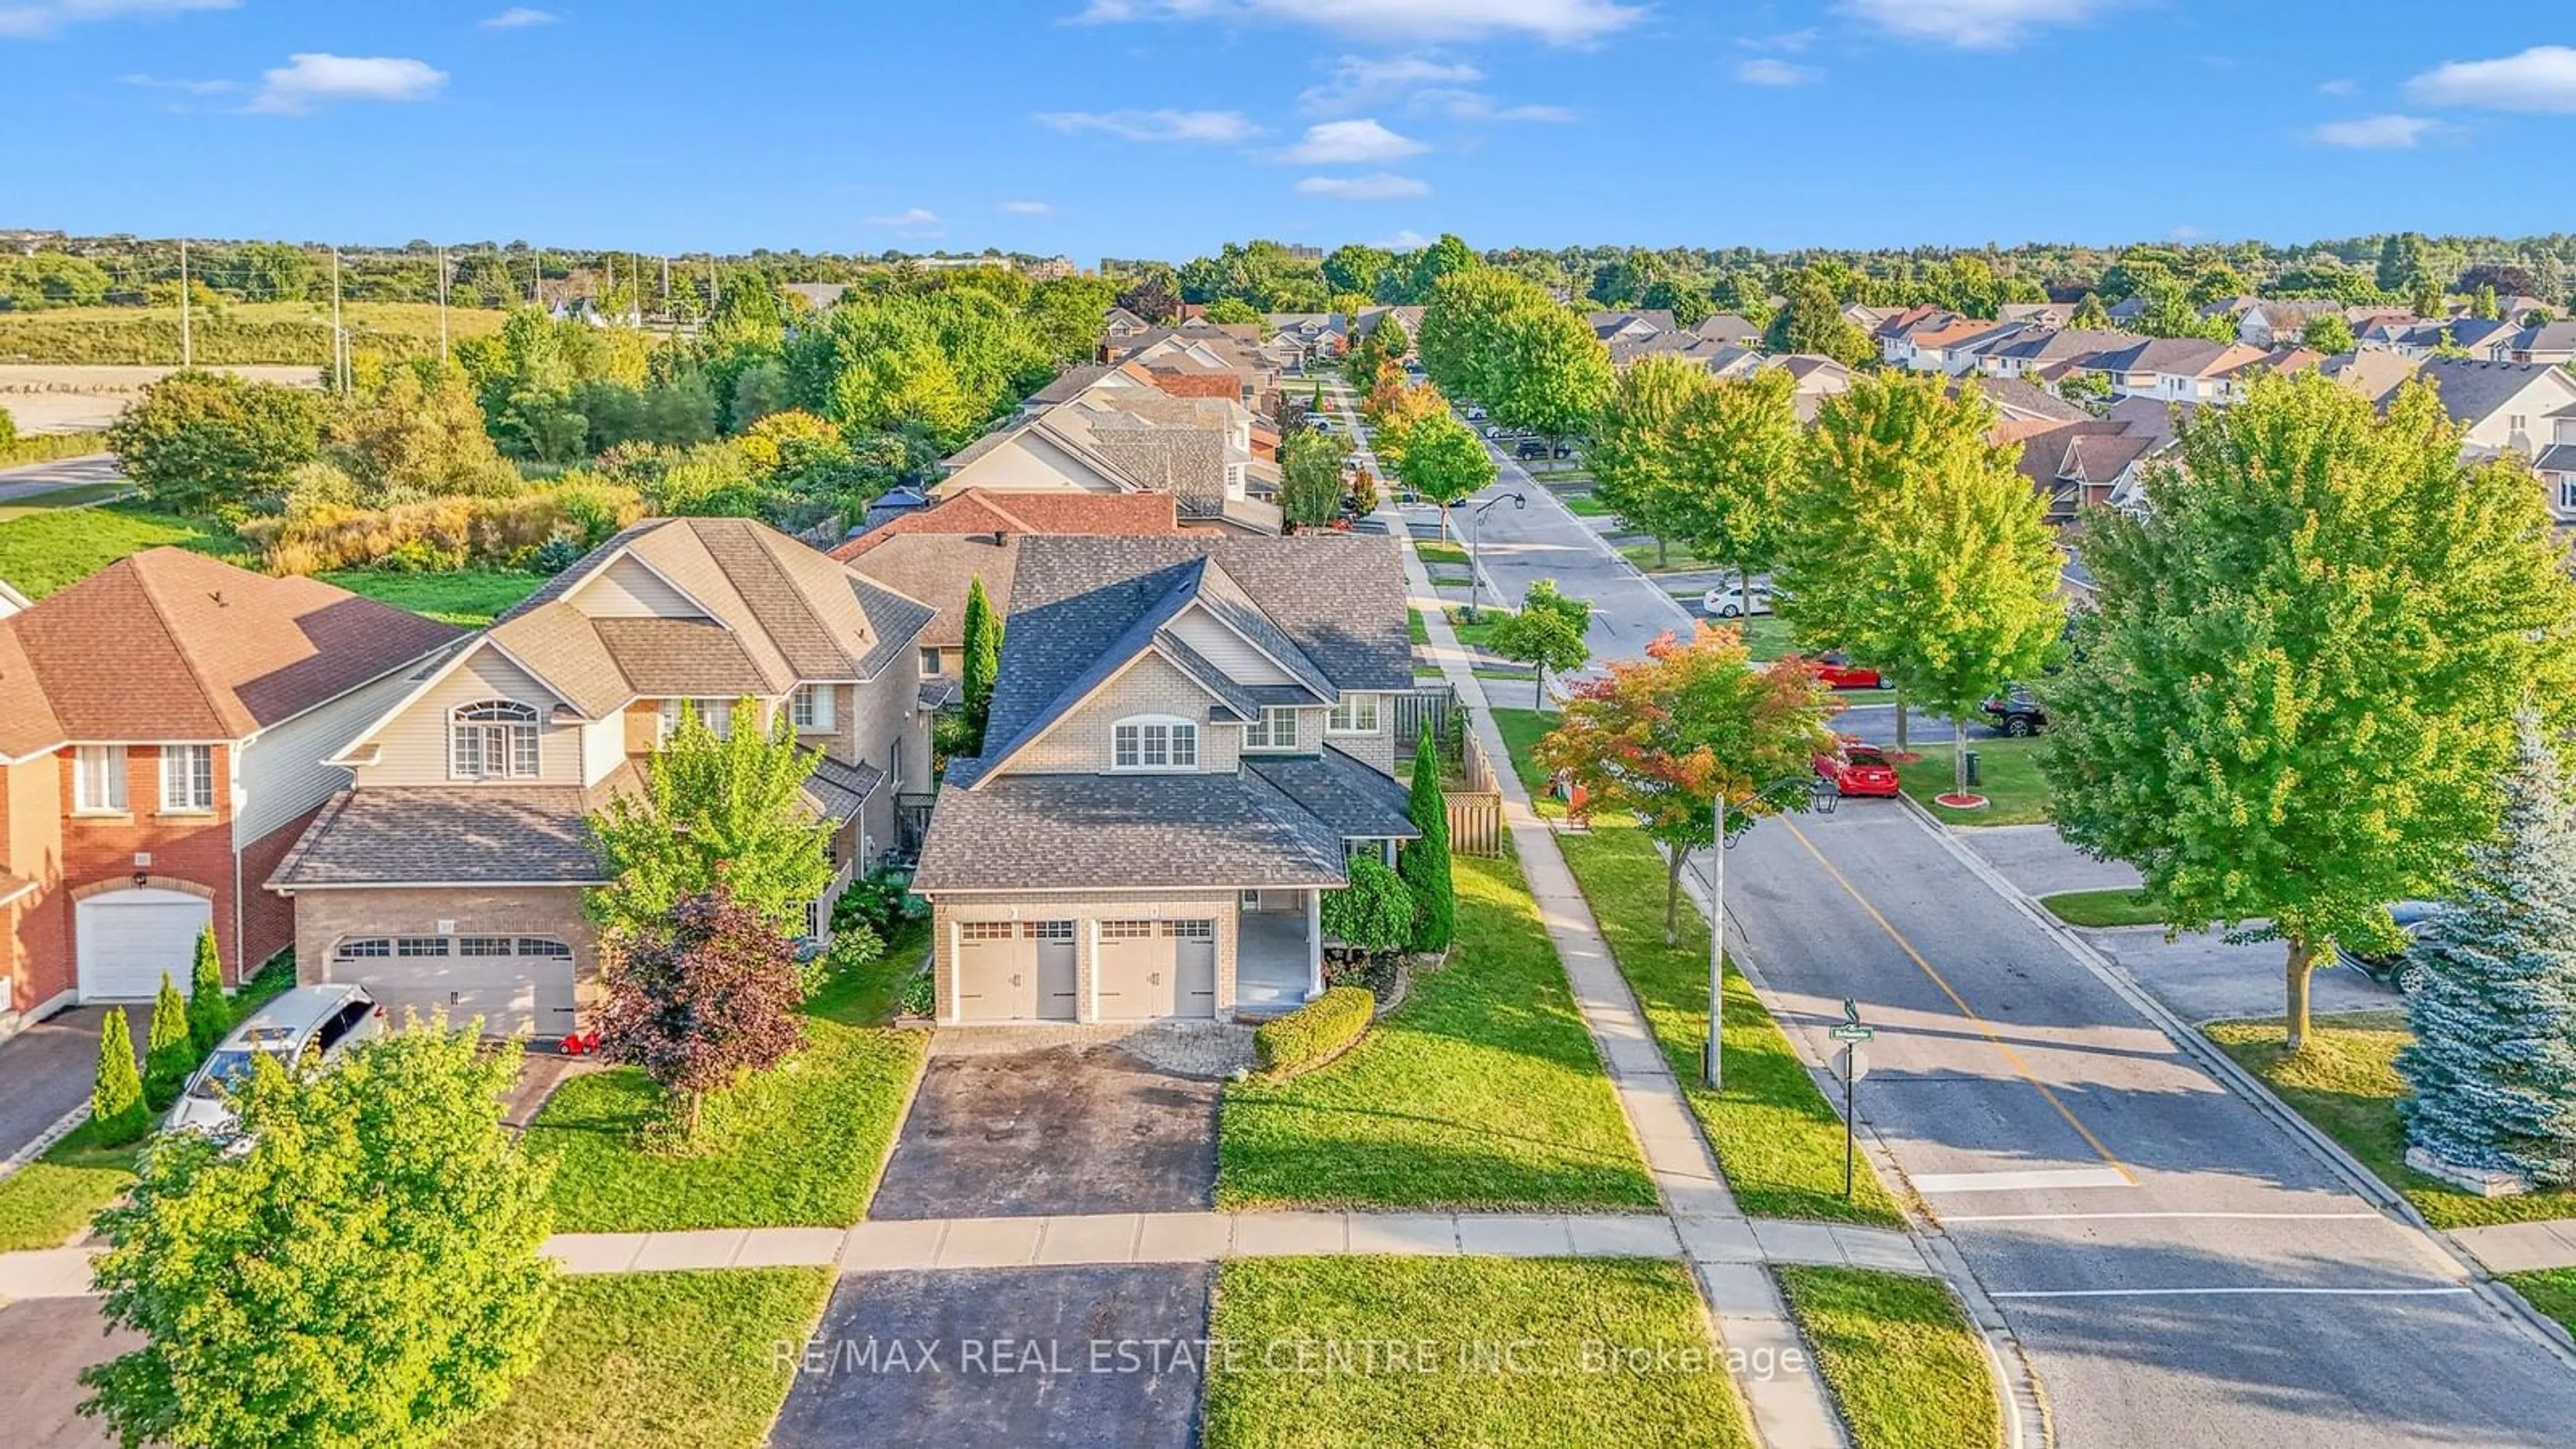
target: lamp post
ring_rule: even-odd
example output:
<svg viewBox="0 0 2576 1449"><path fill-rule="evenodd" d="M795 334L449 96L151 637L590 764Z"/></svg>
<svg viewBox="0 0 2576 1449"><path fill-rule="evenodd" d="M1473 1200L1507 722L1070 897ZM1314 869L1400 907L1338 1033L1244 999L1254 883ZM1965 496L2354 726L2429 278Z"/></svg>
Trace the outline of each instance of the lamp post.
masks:
<svg viewBox="0 0 2576 1449"><path fill-rule="evenodd" d="M1478 618L1481 589L1481 519L1484 512L1507 499L1517 510L1526 509L1526 497L1521 493L1516 491L1497 495L1472 510L1470 517L1473 528L1471 539L1471 594L1466 613L1471 622Z"/></svg>
<svg viewBox="0 0 2576 1449"><path fill-rule="evenodd" d="M1704 1051L1703 1084L1714 1091L1722 1086L1722 1054L1724 862L1728 847L1726 791L1722 788L1715 792L1712 811L1715 841L1711 874L1709 977L1709 1022ZM1821 813L1831 814L1839 794L1818 777L1785 776L1749 793L1748 800L1764 797L1798 785L1810 791L1812 805Z"/></svg>

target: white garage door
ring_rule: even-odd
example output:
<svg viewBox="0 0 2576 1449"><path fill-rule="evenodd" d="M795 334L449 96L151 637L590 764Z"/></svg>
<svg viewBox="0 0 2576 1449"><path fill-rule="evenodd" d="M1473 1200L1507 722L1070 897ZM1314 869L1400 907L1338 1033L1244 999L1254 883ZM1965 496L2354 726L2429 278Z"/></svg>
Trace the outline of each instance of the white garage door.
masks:
<svg viewBox="0 0 2576 1449"><path fill-rule="evenodd" d="M211 902L187 893L155 888L139 888L106 892L77 902L75 926L80 998L84 1001L133 1001L153 998L165 971L183 994L189 990L197 936L211 921Z"/></svg>
<svg viewBox="0 0 2576 1449"><path fill-rule="evenodd" d="M547 938L488 935L359 938L343 941L334 952L329 979L361 984L398 1020L407 1007L425 1018L443 1011L452 1026L480 1016L485 1036L562 1036L575 1028L574 958L569 945Z"/></svg>

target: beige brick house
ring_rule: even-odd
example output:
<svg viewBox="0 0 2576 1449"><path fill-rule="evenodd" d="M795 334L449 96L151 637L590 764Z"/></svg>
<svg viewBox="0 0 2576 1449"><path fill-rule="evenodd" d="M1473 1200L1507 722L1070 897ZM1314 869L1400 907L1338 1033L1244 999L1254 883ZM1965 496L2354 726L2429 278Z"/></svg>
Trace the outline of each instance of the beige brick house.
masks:
<svg viewBox="0 0 2576 1449"><path fill-rule="evenodd" d="M633 789L686 701L719 732L755 723L733 717L748 698L766 730L783 711L822 760L806 787L807 805L833 824L834 884L809 910L808 931L823 934L832 902L855 876L878 865L899 840L898 794L927 787L931 761L916 642L932 610L761 524L736 518L647 520L611 539L498 620L415 670L402 694L328 762L349 776L266 883L293 901L300 979L362 982L384 1003L484 1017L489 1032L559 1034L572 1028L596 975L596 940L582 910L583 890L603 882L585 832L586 815L616 792Z"/></svg>
<svg viewBox="0 0 2576 1449"><path fill-rule="evenodd" d="M1007 608L1004 650L981 759L952 761L931 821L913 888L934 905L937 1014L942 1021L1107 1020L1226 1015L1292 1007L1322 990L1320 893L1347 884L1346 858L1363 851L1392 860L1398 842L1415 837L1394 763L1392 696L1412 688L1400 557L1387 537L1311 533L1287 538L1031 537L1022 540Z"/></svg>

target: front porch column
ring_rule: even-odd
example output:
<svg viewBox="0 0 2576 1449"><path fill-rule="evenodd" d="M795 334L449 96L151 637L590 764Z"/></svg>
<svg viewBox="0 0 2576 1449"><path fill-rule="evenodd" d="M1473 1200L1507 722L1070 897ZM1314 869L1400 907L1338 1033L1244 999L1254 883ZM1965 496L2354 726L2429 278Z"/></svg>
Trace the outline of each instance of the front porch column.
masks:
<svg viewBox="0 0 2576 1449"><path fill-rule="evenodd" d="M1307 941L1309 957L1309 988L1306 999L1311 1001L1320 997L1325 989L1322 961L1322 934L1320 920L1320 888L1310 888L1306 895Z"/></svg>

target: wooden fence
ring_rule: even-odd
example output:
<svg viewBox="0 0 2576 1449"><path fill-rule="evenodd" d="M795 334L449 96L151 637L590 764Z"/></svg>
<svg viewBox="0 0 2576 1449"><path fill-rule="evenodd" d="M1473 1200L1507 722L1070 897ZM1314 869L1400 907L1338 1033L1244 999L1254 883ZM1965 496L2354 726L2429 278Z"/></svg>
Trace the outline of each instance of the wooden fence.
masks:
<svg viewBox="0 0 2576 1449"><path fill-rule="evenodd" d="M1455 690L1445 683L1417 686L1413 691L1387 696L1393 710L1394 739L1398 756L1409 758L1426 723L1445 751L1453 710L1458 708Z"/></svg>
<svg viewBox="0 0 2576 1449"><path fill-rule="evenodd" d="M1471 730L1460 731L1460 760L1466 788L1447 792L1446 801L1452 853L1491 858L1501 854L1503 829L1502 796L1494 770Z"/></svg>

